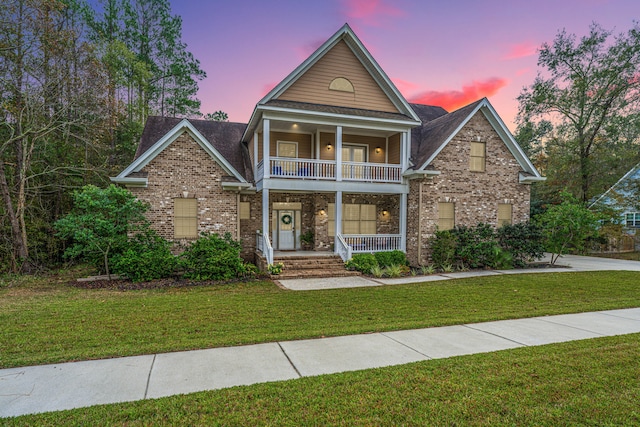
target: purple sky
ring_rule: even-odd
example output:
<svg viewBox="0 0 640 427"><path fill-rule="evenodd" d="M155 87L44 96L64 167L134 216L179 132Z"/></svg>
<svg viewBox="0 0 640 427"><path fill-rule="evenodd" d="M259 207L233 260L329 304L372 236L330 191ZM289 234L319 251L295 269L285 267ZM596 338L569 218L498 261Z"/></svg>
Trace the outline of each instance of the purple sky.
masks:
<svg viewBox="0 0 640 427"><path fill-rule="evenodd" d="M544 42L551 42L561 28L579 36L587 34L590 24L594 21L615 33L626 32L640 16L640 1L633 0L360 0L172 0L172 11L183 17L183 40L209 76L200 83L199 98L202 102L201 112L206 113L222 110L228 113L230 121L247 123L257 101L345 23L349 24L408 101L442 106L451 111L484 96L488 97L507 125L513 130L517 106L516 98L523 87L532 83L537 71L537 48Z"/></svg>

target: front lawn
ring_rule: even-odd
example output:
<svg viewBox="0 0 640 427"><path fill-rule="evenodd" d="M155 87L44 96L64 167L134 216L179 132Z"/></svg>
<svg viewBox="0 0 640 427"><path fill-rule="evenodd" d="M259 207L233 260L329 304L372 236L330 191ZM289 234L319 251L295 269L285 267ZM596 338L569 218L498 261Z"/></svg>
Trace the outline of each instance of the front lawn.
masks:
<svg viewBox="0 0 640 427"><path fill-rule="evenodd" d="M1 420L7 426L48 426L77 425L122 426L169 426L178 425L201 426L262 426L323 426L327 425L364 426L432 425L437 426L583 426L640 426L640 389L638 361L640 357L640 334L634 334L429 361L393 367L305 378L290 381L262 384L128 403L98 406Z"/></svg>
<svg viewBox="0 0 640 427"><path fill-rule="evenodd" d="M101 289L93 290L74 288L65 284L66 278L21 279L0 287L0 367L9 367L255 343L458 324L524 317L634 307L640 307L640 272L587 272L583 273L549 273L494 276L406 285L299 292L283 290L268 281L262 281L203 287L123 291Z"/></svg>

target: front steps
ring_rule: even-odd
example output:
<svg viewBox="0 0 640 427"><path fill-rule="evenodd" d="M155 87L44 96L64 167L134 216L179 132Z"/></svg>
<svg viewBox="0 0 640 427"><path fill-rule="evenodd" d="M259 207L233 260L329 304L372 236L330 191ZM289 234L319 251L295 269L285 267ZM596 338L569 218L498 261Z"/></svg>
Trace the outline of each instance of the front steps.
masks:
<svg viewBox="0 0 640 427"><path fill-rule="evenodd" d="M274 264L283 263L284 265L282 272L278 275L273 275L270 277L276 280L287 279L321 278L332 277L360 276L360 272L345 270L344 263L339 255L331 253L324 255L278 255L274 256Z"/></svg>

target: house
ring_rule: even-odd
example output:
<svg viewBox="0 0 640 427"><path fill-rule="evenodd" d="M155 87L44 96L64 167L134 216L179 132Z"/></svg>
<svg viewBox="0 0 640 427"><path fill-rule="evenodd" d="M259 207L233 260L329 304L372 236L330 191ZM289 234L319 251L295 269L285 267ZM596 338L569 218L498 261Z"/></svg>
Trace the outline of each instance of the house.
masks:
<svg viewBox="0 0 640 427"><path fill-rule="evenodd" d="M275 251L296 251L302 249L301 235L313 232L313 250L339 254L345 260L355 253L394 250L405 251L412 265L428 263L427 240L437 229L447 229L459 224L473 225L481 222L497 225L529 220L530 183L543 180L487 99L483 98L450 114L442 108L408 103L348 25L344 26L257 103L248 124L156 117L148 118L134 161L112 181L125 185L140 199L150 202L149 218L161 235L171 240L188 242L202 231L229 232L243 242L243 257L272 264Z"/></svg>
<svg viewBox="0 0 640 427"><path fill-rule="evenodd" d="M605 192L594 200L589 207L606 207L611 208L620 214L619 221L630 235L640 235L638 232L640 228L640 163L638 163Z"/></svg>

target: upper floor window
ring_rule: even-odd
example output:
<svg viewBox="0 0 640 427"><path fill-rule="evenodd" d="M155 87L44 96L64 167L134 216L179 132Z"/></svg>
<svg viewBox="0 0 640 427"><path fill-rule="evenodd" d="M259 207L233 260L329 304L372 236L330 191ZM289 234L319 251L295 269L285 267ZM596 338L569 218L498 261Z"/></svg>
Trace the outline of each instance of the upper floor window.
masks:
<svg viewBox="0 0 640 427"><path fill-rule="evenodd" d="M470 149L470 170L476 172L484 172L486 163L486 144L483 142L471 142Z"/></svg>

